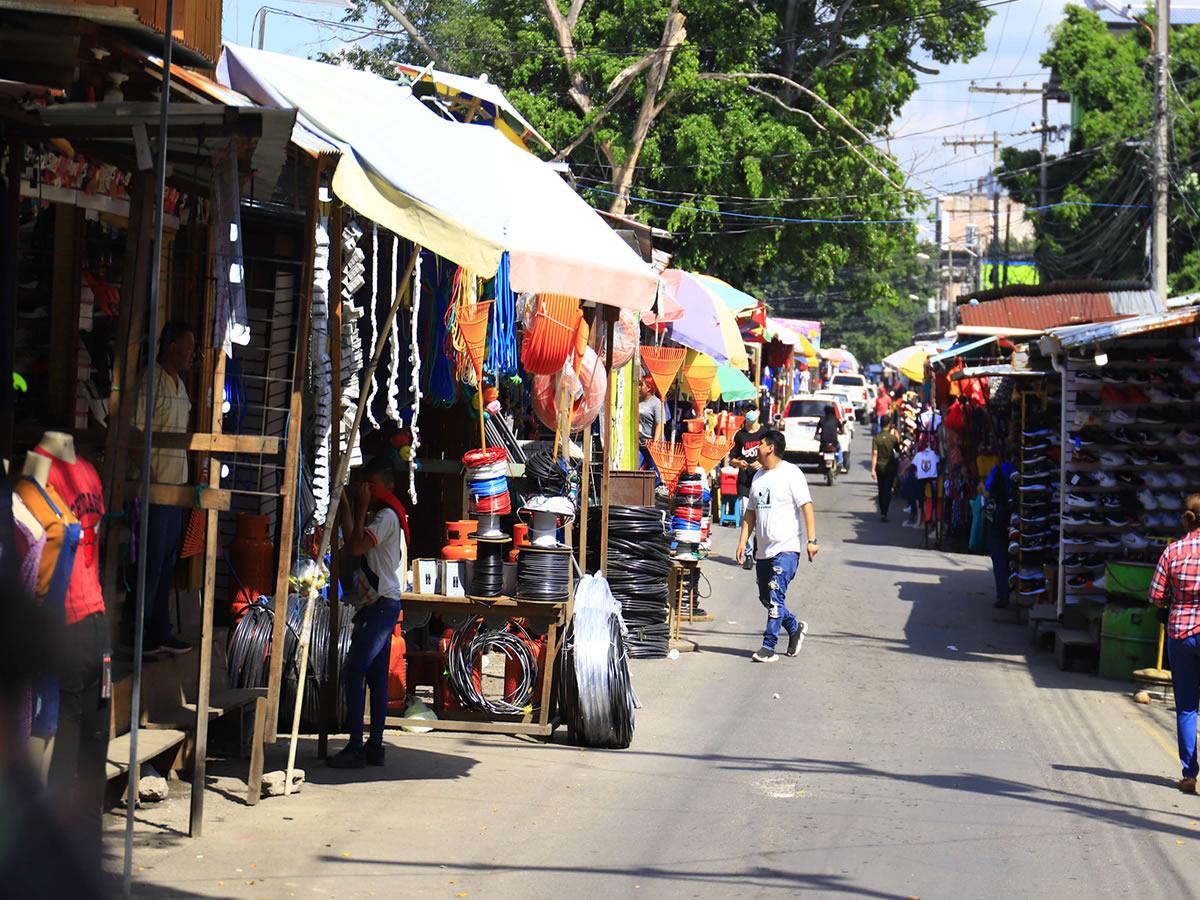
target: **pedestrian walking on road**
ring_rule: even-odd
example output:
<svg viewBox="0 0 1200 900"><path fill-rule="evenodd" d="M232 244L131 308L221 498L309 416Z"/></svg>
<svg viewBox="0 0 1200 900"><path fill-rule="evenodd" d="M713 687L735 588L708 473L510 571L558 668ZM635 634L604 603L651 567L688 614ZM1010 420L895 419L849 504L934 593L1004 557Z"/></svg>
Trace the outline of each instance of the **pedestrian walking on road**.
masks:
<svg viewBox="0 0 1200 900"><path fill-rule="evenodd" d="M732 465L738 470L737 485L737 494L743 505L743 509L747 506L752 480L761 467L758 461L758 447L766 430L760 420L760 411L753 406L745 411L744 426L735 433L730 458ZM753 564L753 552L748 552L742 567L749 569Z"/></svg>
<svg viewBox="0 0 1200 900"><path fill-rule="evenodd" d="M1167 546L1160 557L1149 590L1149 598L1156 606L1170 606L1167 630L1169 654L1177 722L1177 737L1182 773L1178 786L1181 791L1192 794L1197 793L1197 710L1200 705L1200 493L1188 495L1182 519L1188 534Z"/></svg>
<svg viewBox="0 0 1200 900"><path fill-rule="evenodd" d="M807 630L807 624L795 616L786 606L787 590L797 570L801 551L801 518L807 538L806 553L810 562L817 556L818 548L814 512L809 488L803 472L796 466L784 460L785 442L783 435L773 429L763 435L758 448L758 460L761 470L755 474L743 520L735 557L740 564L746 559L748 539L753 531L755 539L755 563L759 598L768 615L761 648L752 654L752 661L762 663L778 661L776 647L781 629L788 633L787 656L797 656Z"/></svg>
<svg viewBox="0 0 1200 900"><path fill-rule="evenodd" d="M1017 472L1012 463L1002 459L990 472L981 490L985 501L984 512L988 549L992 563L996 595L995 608L1003 609L1009 607L1009 580L1010 576L1009 547L1010 520L1014 505L1013 482Z"/></svg>
<svg viewBox="0 0 1200 900"><path fill-rule="evenodd" d="M899 463L900 438L895 423L890 418L885 420L881 431L873 438L870 468L872 480L876 482L878 491L877 502L882 523L888 521L888 513Z"/></svg>
<svg viewBox="0 0 1200 900"><path fill-rule="evenodd" d="M362 768L366 765L384 766L383 734L388 708L388 688L391 641L401 610L400 596L407 576L407 518L402 505L394 495L394 475L388 460L378 460L370 465L364 480L354 484L352 512L348 503L342 503L342 528L346 553L363 559L353 579L364 602L354 616L353 629L343 674L350 740L344 748L326 761L330 767L345 769ZM367 689L371 695L370 741L363 741Z"/></svg>

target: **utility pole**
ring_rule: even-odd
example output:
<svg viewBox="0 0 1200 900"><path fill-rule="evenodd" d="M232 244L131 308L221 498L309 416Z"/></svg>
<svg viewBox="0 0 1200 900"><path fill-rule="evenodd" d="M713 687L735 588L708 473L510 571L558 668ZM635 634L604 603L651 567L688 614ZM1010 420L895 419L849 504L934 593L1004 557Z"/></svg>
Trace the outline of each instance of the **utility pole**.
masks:
<svg viewBox="0 0 1200 900"><path fill-rule="evenodd" d="M992 194L992 216L993 222L990 245L993 262L993 275L994 287L999 285L998 277L999 219L999 190L998 173L1001 166L1000 151L1002 144L995 130L991 139L959 139L943 140L943 146L954 147L968 147L991 146L993 151ZM978 263L981 279L983 262L981 253Z"/></svg>
<svg viewBox="0 0 1200 900"><path fill-rule="evenodd" d="M1170 0L1156 0L1155 45L1155 124L1153 136L1153 162L1154 188L1152 238L1152 270L1153 288L1164 305L1168 298L1167 276L1168 156L1169 131L1167 93L1169 50Z"/></svg>

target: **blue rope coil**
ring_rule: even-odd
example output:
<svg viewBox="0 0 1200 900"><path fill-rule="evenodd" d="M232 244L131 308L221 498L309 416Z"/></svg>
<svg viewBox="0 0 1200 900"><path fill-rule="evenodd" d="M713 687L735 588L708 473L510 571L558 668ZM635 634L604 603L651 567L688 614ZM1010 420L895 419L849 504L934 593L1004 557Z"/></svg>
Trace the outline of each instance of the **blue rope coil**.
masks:
<svg viewBox="0 0 1200 900"><path fill-rule="evenodd" d="M488 357L485 363L485 370L495 375L498 383L500 378L516 375L518 368L518 360L516 336L516 298L511 288L509 277L509 256L507 252L502 255L496 277L492 281L494 298Z"/></svg>

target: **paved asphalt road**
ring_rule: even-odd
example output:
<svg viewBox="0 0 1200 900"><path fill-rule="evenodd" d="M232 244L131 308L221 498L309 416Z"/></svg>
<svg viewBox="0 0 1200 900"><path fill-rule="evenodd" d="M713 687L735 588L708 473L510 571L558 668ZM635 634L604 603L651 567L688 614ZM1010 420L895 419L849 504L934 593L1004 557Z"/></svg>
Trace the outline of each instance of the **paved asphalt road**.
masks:
<svg viewBox="0 0 1200 900"><path fill-rule="evenodd" d="M320 767L305 747L309 781L301 795L242 808L237 778L215 779L204 839L183 838L187 786L174 784L175 798L140 815L137 882L140 896L498 897L844 895L867 897L1185 897L1200 889L1200 802L1169 787L1177 774L1170 711L1135 706L1122 684L1056 671L1050 653L1030 648L1026 629L996 620L986 559L919 550L920 532L877 522L865 460L867 439L858 438L854 471L832 488L814 484L822 550L814 565L803 564L789 597L811 628L800 657L765 666L749 662L764 619L749 574L731 565L733 529L717 534L717 556L706 564L716 622L692 629L703 650L676 660L636 662L634 680L644 702L632 749L607 753L500 738L394 735L386 768L347 775ZM120 818L108 821L110 857L119 861Z"/></svg>

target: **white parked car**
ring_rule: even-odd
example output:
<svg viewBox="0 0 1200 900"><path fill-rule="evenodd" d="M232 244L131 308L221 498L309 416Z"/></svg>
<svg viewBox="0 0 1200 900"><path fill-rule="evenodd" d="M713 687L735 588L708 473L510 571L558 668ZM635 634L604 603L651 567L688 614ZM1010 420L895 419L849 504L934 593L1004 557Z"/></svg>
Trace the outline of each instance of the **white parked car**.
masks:
<svg viewBox="0 0 1200 900"><path fill-rule="evenodd" d="M785 454L788 459L802 466L822 466L821 451L816 429L826 407L831 404L842 404L846 425L845 431L839 436L839 444L847 460L854 427L848 403L841 395L822 392L812 394L796 394L789 400L784 410L782 425L786 446Z"/></svg>
<svg viewBox="0 0 1200 900"><path fill-rule="evenodd" d="M869 421L870 403L867 378L860 373L837 373L832 378L827 388L845 393L855 410L859 421Z"/></svg>

